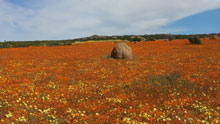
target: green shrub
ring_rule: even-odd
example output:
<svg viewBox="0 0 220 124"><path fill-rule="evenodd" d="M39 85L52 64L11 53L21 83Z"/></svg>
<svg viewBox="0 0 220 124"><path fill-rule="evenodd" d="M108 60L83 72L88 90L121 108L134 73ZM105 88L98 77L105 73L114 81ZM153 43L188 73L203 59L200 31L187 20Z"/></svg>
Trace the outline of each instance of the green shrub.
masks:
<svg viewBox="0 0 220 124"><path fill-rule="evenodd" d="M188 38L188 40L189 40L191 44L201 44L201 41L199 37L196 36Z"/></svg>
<svg viewBox="0 0 220 124"><path fill-rule="evenodd" d="M49 42L48 41L47 46L59 46L61 44L58 42Z"/></svg>
<svg viewBox="0 0 220 124"><path fill-rule="evenodd" d="M140 42L141 40L142 39L135 37L137 38L133 38L133 41L136 42Z"/></svg>

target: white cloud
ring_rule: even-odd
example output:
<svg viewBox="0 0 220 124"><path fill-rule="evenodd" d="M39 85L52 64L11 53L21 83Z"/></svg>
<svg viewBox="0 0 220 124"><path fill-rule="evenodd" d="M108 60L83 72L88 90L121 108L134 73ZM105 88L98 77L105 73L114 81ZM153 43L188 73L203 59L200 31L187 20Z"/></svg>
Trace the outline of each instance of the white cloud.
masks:
<svg viewBox="0 0 220 124"><path fill-rule="evenodd" d="M95 34L105 35L128 34L143 34L147 33L174 32L178 29L173 30L169 29L166 30L161 27L179 19L211 9L220 8L220 0L40 0L37 2L33 0L23 5L22 6L14 3L9 3L5 0L0 0L0 40L30 40L53 39L64 39L80 37Z"/></svg>

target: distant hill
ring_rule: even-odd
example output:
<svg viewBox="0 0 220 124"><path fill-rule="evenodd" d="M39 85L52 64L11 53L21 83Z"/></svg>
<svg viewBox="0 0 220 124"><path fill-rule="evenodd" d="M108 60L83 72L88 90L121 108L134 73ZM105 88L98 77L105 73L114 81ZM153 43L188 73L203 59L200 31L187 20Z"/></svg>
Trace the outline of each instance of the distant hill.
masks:
<svg viewBox="0 0 220 124"><path fill-rule="evenodd" d="M34 41L8 41L0 42L0 48L21 47L38 46L54 46L67 45L71 45L76 42L96 41L111 40L121 40L133 42L145 41L149 41L162 40L171 41L174 39L187 39L192 36L197 36L200 38L211 38L216 36L220 36L220 33L213 33L211 34L194 34L190 35L174 34L155 34L147 35L149 34L141 35L128 35L116 36L118 35L112 36L94 35L89 37L85 37L76 39L56 40L52 40Z"/></svg>

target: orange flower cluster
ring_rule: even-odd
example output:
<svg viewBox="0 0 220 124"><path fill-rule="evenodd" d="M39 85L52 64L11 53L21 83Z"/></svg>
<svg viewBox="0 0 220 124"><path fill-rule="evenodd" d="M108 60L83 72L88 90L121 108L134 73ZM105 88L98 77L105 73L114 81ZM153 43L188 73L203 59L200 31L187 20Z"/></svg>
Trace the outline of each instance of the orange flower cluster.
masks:
<svg viewBox="0 0 220 124"><path fill-rule="evenodd" d="M101 123L135 123L139 124L152 123L205 123L207 122L220 123L220 44L220 40L212 40L202 39L202 45L190 45L188 40L159 41L131 43L126 43L133 49L134 59L130 60L116 60L108 58L112 49L116 44L112 42L100 42L79 44L68 46L14 48L0 49L0 123L74 123L96 124Z"/></svg>

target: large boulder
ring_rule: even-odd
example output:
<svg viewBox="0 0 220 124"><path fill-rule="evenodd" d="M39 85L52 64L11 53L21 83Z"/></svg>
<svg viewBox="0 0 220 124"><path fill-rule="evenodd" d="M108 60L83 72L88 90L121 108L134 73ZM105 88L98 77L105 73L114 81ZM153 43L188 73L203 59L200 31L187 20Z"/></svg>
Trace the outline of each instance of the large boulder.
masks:
<svg viewBox="0 0 220 124"><path fill-rule="evenodd" d="M111 53L111 57L115 59L129 59L133 58L132 54L132 50L131 47L130 47L125 43L120 43L116 45L113 49Z"/></svg>

